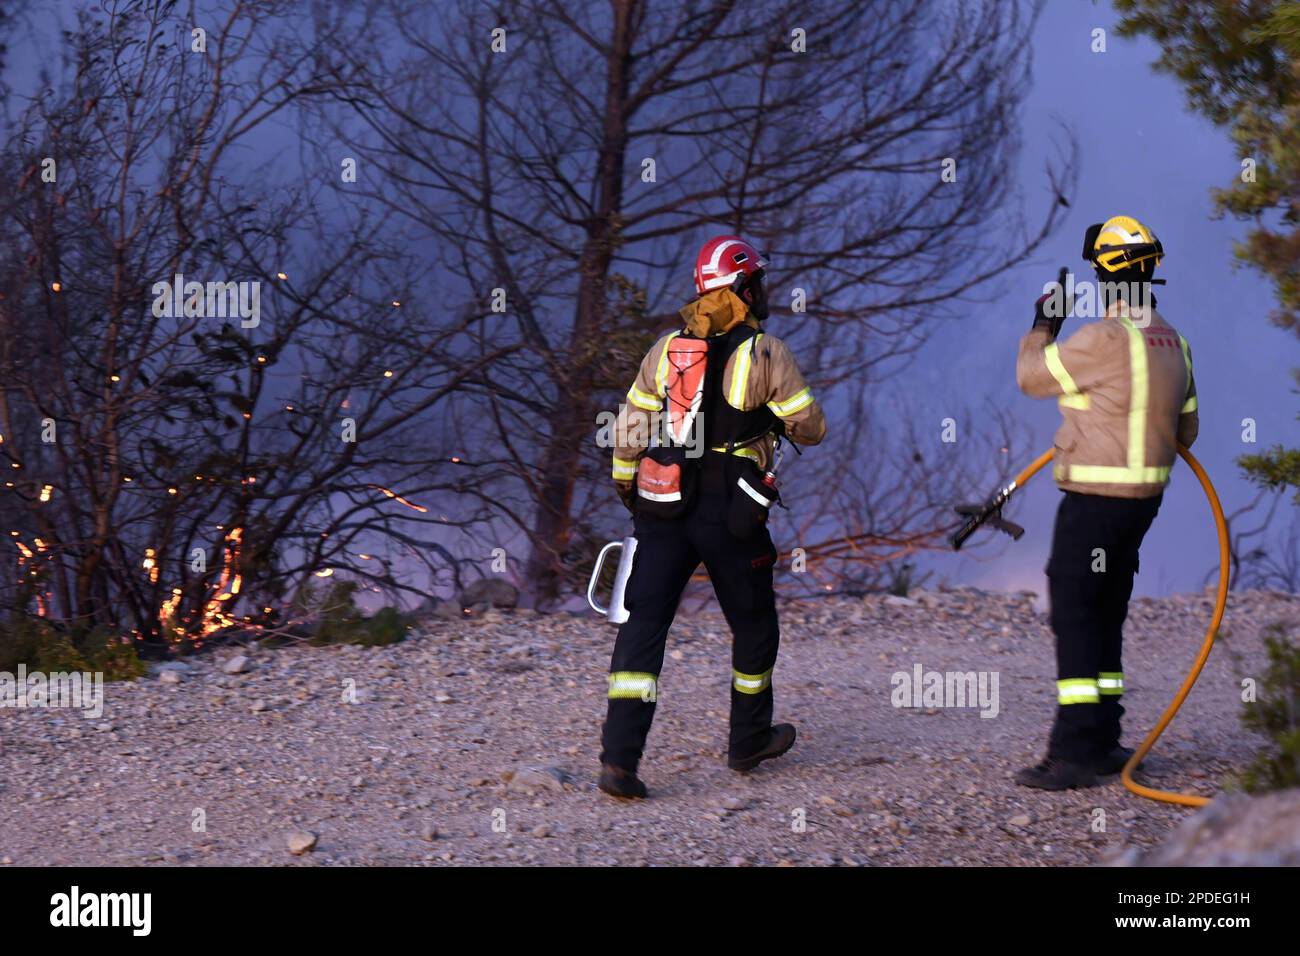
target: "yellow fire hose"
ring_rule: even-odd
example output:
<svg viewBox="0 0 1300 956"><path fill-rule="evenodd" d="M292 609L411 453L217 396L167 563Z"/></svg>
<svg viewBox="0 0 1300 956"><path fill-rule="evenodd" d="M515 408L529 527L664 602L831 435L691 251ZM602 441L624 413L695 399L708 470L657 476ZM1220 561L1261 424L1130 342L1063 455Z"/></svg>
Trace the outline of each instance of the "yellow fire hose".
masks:
<svg viewBox="0 0 1300 956"><path fill-rule="evenodd" d="M1121 779L1125 787L1134 794L1159 801L1186 806L1199 807L1210 803L1209 799L1198 795L1160 790L1144 786L1134 781L1132 772L1144 758L1174 717L1190 692L1210 654L1226 605L1228 591L1229 541L1227 527L1219 498L1207 474L1199 462L1186 447L1178 445L1179 454L1197 476L1210 505L1217 529L1219 548L1219 576L1215 607L1195 662L1173 700L1122 770ZM1017 475L1007 490L1007 494L1023 485L1053 457L1054 450L1047 450Z"/></svg>

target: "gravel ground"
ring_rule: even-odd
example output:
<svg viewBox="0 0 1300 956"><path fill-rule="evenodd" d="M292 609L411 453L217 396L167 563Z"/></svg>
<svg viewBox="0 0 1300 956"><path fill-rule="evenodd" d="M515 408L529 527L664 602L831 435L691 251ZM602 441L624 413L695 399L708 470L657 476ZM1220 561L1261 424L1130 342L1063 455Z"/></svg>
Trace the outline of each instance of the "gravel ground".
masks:
<svg viewBox="0 0 1300 956"><path fill-rule="evenodd" d="M0 711L0 861L15 865L640 864L663 865L1074 865L1113 861L1154 845L1191 811L1130 796L1115 778L1095 789L1054 795L1015 787L1010 774L1038 757L1055 704L1050 633L1030 594L1003 595L967 589L902 598L834 598L782 607L783 647L775 675L777 718L798 724L800 738L792 753L744 776L723 765L730 637L716 609L681 617L671 636L656 721L642 769L652 800L617 802L594 789L612 627L593 617L493 611L476 620L423 622L404 643L386 648L221 649L190 659L188 671L106 686L105 714L96 721L67 710ZM1240 726L1241 679L1262 672L1261 629L1275 621L1300 622L1300 600L1290 595L1246 591L1230 599L1224 634L1188 703L1153 753L1143 778L1156 786L1209 794L1259 746ZM1126 632L1126 742L1134 746L1172 698L1201 639L1213 596L1197 594L1134 602ZM891 674L923 670L997 673L999 714L987 720L976 709L893 707ZM237 652L250 658L244 674L222 670Z"/></svg>

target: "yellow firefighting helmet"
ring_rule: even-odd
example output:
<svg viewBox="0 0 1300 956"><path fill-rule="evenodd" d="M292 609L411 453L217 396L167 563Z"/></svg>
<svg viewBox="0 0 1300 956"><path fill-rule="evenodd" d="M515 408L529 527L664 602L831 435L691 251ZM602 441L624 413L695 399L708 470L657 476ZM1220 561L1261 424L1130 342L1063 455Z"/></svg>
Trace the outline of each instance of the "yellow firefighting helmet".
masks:
<svg viewBox="0 0 1300 956"><path fill-rule="evenodd" d="M1114 272L1153 260L1153 267L1160 265L1164 254L1162 244L1151 229L1134 218L1120 215L1110 218L1106 222L1090 226L1085 235L1083 258L1106 272Z"/></svg>

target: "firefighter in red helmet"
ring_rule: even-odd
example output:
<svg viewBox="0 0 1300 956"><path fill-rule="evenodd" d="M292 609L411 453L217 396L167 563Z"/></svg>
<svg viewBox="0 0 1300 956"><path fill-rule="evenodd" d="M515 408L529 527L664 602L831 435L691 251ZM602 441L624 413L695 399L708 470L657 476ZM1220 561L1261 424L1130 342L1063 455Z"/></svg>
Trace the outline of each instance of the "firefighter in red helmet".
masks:
<svg viewBox="0 0 1300 956"><path fill-rule="evenodd" d="M599 788L617 797L645 797L638 767L655 711L667 635L684 587L703 562L733 635L728 767L744 772L791 749L796 733L792 724L773 724L773 672L780 643L772 577L777 554L765 524L771 506L779 500L773 473L775 450L781 437L809 446L825 435L825 418L784 342L761 331L768 314L764 256L741 236L725 235L706 241L697 258L694 275L697 298L680 310L682 326L659 339L645 356L619 415L612 473L621 498L633 513L637 546L624 598L630 617L619 629L610 667L607 716L603 729Z"/></svg>

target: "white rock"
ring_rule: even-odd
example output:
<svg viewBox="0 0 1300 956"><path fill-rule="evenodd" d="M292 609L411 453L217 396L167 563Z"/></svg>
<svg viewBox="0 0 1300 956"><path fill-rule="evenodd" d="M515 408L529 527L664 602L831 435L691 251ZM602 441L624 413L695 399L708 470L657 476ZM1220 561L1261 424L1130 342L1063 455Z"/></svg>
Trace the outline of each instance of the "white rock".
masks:
<svg viewBox="0 0 1300 956"><path fill-rule="evenodd" d="M515 791L533 793L543 790L563 792L564 784L569 777L567 772L557 767L539 768L527 767L508 775L508 789Z"/></svg>
<svg viewBox="0 0 1300 956"><path fill-rule="evenodd" d="M457 620L464 617L463 609L457 602L444 600L440 600L435 603L433 610L433 615L438 618L446 620Z"/></svg>
<svg viewBox="0 0 1300 956"><path fill-rule="evenodd" d="M1141 865L1177 866L1238 867L1251 866L1292 867L1300 865L1300 790L1288 789L1259 795L1250 795L1240 792L1221 794L1207 806L1184 820L1162 845L1144 856Z"/></svg>
<svg viewBox="0 0 1300 956"><path fill-rule="evenodd" d="M286 835L286 844L291 854L299 856L314 849L318 840L318 835L308 831L293 831Z"/></svg>

